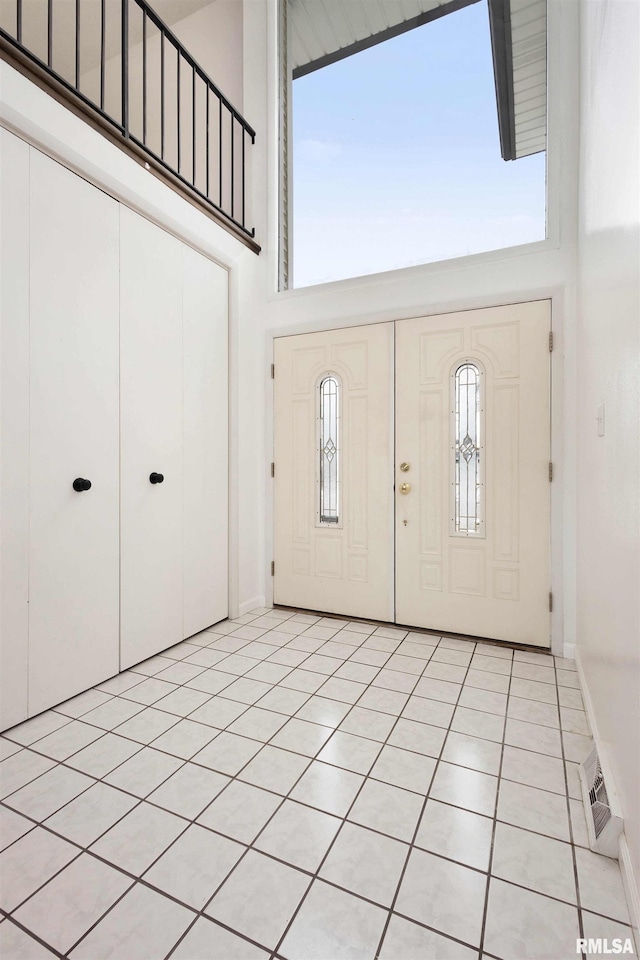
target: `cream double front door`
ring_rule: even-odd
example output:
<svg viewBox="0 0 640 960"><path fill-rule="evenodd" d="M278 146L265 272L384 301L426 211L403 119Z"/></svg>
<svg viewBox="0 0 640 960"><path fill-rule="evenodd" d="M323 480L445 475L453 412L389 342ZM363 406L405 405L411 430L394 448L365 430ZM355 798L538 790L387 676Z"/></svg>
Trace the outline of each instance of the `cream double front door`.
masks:
<svg viewBox="0 0 640 960"><path fill-rule="evenodd" d="M550 303L536 302L279 338L275 342L275 603L518 643L549 646L550 459Z"/></svg>

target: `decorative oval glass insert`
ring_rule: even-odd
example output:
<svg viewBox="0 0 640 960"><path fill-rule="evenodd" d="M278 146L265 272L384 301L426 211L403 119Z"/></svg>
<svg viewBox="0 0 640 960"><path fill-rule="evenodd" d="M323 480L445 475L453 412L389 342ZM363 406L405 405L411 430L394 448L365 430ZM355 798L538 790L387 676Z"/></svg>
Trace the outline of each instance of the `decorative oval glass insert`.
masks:
<svg viewBox="0 0 640 960"><path fill-rule="evenodd" d="M481 475L481 372L475 364L467 362L457 368L454 375L455 406L454 411L454 513L454 532L465 536L477 536L481 533L483 509L482 497L484 488Z"/></svg>
<svg viewBox="0 0 640 960"><path fill-rule="evenodd" d="M318 388L319 394L319 513L320 523L333 524L339 523L339 420L340 386L335 376L327 376L321 380Z"/></svg>

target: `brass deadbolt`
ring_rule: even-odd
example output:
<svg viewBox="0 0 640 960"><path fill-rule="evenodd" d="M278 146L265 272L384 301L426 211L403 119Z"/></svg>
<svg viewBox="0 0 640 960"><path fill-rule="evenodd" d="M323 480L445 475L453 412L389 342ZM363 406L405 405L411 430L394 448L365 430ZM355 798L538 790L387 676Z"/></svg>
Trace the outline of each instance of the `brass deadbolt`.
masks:
<svg viewBox="0 0 640 960"><path fill-rule="evenodd" d="M410 464L406 462L402 462L400 466L400 470L403 472L408 472L410 468Z"/></svg>

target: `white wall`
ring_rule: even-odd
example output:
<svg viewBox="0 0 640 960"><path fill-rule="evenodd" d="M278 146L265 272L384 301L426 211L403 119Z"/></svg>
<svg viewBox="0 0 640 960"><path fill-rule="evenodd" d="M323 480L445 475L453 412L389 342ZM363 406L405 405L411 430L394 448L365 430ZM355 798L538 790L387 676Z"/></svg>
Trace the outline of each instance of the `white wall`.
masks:
<svg viewBox="0 0 640 960"><path fill-rule="evenodd" d="M175 24L173 29L179 39L225 95L237 109L243 112L243 0L215 0L201 11Z"/></svg>
<svg viewBox="0 0 640 960"><path fill-rule="evenodd" d="M628 845L636 879L640 881L640 529L639 508L640 486L640 226L638 124L640 116L640 8L634 0L590 0L581 5L581 103L578 350L578 490L577 645L600 745L620 796ZM605 437L597 437L596 408L605 403Z"/></svg>

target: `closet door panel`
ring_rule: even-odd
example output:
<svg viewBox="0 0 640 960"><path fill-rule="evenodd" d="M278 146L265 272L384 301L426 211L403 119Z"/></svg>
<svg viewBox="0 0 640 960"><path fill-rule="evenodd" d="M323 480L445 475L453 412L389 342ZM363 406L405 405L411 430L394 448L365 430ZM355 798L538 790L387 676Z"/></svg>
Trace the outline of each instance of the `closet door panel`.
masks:
<svg viewBox="0 0 640 960"><path fill-rule="evenodd" d="M0 439L0 731L27 718L28 658L28 549L29 397L29 146L5 130L0 130L0 214L2 225L0 232L0 296L1 339L0 360L2 429Z"/></svg>
<svg viewBox="0 0 640 960"><path fill-rule="evenodd" d="M30 421L29 714L33 715L118 672L118 656L118 207L117 202L36 150L30 150L30 192ZM91 481L91 488L77 493L72 484L77 477Z"/></svg>
<svg viewBox="0 0 640 960"><path fill-rule="evenodd" d="M227 357L228 283L226 271L185 245L183 249L184 277L183 293L184 449L184 636L190 636L227 616L228 592L228 362Z"/></svg>
<svg viewBox="0 0 640 960"><path fill-rule="evenodd" d="M182 437L183 429L182 326L182 246L177 240L125 207L121 207L120 301L121 319L121 669L127 668L183 639L183 478ZM151 473L162 474L163 483L150 483Z"/></svg>

